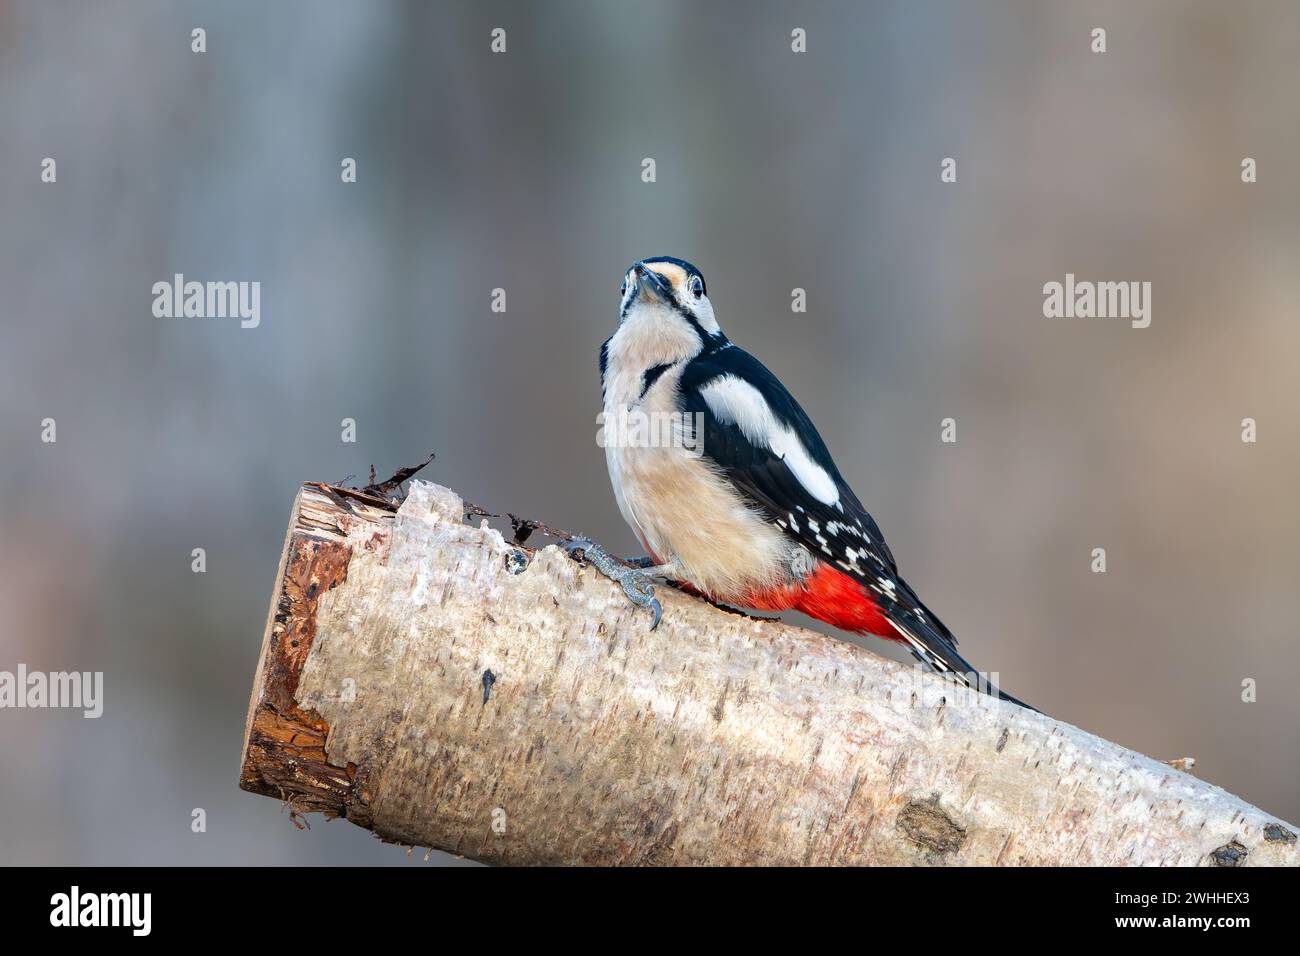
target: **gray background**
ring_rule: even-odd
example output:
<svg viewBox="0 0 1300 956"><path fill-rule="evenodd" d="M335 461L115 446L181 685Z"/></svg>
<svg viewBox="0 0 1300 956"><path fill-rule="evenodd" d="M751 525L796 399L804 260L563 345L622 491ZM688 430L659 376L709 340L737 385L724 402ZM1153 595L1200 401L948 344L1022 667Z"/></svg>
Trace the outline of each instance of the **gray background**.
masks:
<svg viewBox="0 0 1300 956"><path fill-rule="evenodd" d="M595 442L598 345L614 328L620 275L635 258L674 253L703 268L724 330L774 369L813 415L845 474L882 524L908 578L957 633L971 661L1053 715L1157 757L1197 756L1197 773L1290 820L1300 819L1297 439L1300 9L1295 3L304 3L0 2L0 668L105 670L106 715L95 722L68 711L0 711L0 860L7 863L399 863L408 857L342 822L298 832L273 802L236 789L244 714L289 505L299 482L389 471L438 451L428 475L488 507L536 516L631 552ZM1153 324L1043 318L1041 286L1070 272L1083 279L1152 281ZM172 276L262 282L262 323L153 318L151 285ZM1091 27L1107 27L1109 53L1089 53ZM492 27L508 29L508 54L488 53ZM339 182L341 157L358 159L359 183ZM958 183L939 183L942 157L958 158ZM191 27L207 27L208 53L190 53ZM939 443L942 417L957 417L958 443ZM1109 573L1090 573L1091 548L1108 549ZM1241 157L1259 161L1259 183L1240 182ZM1259 443L1239 441L1244 416L1259 420ZM790 53L792 27L808 29L808 53ZM790 313L792 287L808 289L808 313ZM341 418L358 420L358 444L339 441ZM191 548L207 548L208 573L190 573ZM489 312L490 289L507 288L508 312ZM44 156L57 158L58 184L39 182ZM58 444L39 442L44 417L58 420ZM190 833L191 808L207 809L208 832ZM1259 702L1241 703L1242 679L1259 680ZM658 183L639 180L645 156L657 159Z"/></svg>

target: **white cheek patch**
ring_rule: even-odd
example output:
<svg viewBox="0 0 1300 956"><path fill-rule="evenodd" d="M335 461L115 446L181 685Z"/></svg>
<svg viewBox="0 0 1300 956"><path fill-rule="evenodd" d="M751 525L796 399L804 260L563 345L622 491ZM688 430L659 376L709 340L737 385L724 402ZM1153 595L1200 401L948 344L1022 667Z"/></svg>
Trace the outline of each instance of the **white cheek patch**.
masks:
<svg viewBox="0 0 1300 956"><path fill-rule="evenodd" d="M716 319L713 308L707 297L691 301L694 306L694 313L697 321L706 332L715 335L720 332L720 327Z"/></svg>
<svg viewBox="0 0 1300 956"><path fill-rule="evenodd" d="M702 387L699 391L716 417L725 424L735 424L753 445L766 448L782 459L810 496L827 505L838 505L839 493L835 483L828 473L813 460L793 430L779 422L760 392L752 385L732 375L723 375Z"/></svg>

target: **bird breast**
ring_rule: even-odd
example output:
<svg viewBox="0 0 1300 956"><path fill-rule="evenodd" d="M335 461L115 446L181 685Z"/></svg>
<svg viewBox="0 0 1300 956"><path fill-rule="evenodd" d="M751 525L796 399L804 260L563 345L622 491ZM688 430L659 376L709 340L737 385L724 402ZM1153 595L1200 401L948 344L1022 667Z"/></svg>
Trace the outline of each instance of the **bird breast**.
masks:
<svg viewBox="0 0 1300 956"><path fill-rule="evenodd" d="M743 603L743 595L789 583L791 546L783 534L741 496L727 478L703 454L701 433L679 408L678 389L685 360L666 369L641 395L643 376L610 371L606 378L605 448L608 471L621 514L657 563L674 563L681 578L717 600ZM610 423L621 418L629 427L611 436Z"/></svg>

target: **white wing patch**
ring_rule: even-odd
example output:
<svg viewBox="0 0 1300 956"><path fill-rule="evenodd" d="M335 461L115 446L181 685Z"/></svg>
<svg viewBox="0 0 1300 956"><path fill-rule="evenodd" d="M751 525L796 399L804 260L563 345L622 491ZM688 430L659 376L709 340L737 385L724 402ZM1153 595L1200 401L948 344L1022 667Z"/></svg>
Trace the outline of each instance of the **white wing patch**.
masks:
<svg viewBox="0 0 1300 956"><path fill-rule="evenodd" d="M731 374L715 378L700 388L700 393L718 420L724 423L737 425L751 443L768 449L783 461L810 495L826 505L838 505L839 493L834 481L826 471L814 461L795 433L777 419L757 387Z"/></svg>

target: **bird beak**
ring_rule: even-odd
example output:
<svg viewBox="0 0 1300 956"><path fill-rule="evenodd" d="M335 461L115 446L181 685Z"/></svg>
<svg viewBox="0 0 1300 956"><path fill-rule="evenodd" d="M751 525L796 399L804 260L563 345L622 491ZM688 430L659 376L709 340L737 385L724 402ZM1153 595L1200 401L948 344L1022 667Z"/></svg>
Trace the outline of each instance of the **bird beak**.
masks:
<svg viewBox="0 0 1300 956"><path fill-rule="evenodd" d="M640 294L650 301L661 301L666 302L670 300L668 284L658 273L639 263L634 267Z"/></svg>

